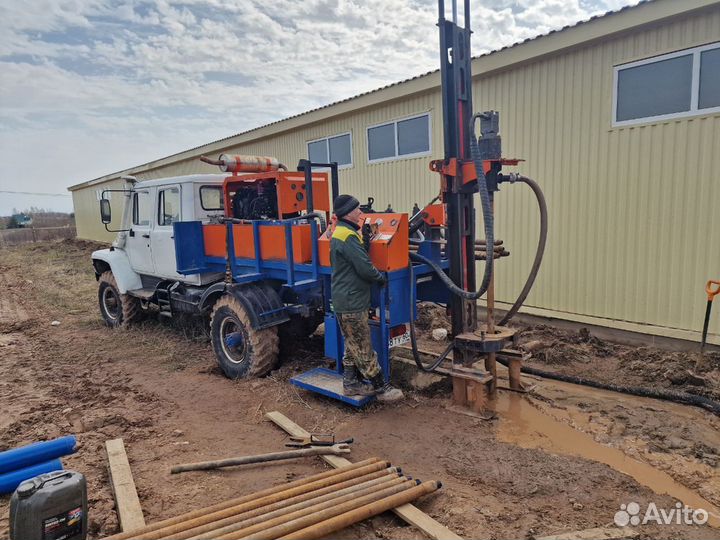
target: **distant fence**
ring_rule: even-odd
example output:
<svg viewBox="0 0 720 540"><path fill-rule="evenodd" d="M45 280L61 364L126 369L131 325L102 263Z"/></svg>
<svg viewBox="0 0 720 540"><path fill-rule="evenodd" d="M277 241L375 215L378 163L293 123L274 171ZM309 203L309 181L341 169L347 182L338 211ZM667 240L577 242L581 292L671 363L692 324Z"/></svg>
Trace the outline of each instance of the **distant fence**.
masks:
<svg viewBox="0 0 720 540"><path fill-rule="evenodd" d="M68 226L66 227L26 228L0 230L0 248L5 247L28 243L61 239L75 238L76 234L76 228Z"/></svg>

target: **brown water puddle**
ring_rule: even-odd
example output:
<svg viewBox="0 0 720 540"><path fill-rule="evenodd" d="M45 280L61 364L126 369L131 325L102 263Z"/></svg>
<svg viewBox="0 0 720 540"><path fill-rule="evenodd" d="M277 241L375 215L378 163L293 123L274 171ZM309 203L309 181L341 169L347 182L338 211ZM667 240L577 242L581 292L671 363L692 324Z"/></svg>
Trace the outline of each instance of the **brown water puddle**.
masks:
<svg viewBox="0 0 720 540"><path fill-rule="evenodd" d="M600 444L590 436L540 411L523 395L500 391L494 408L500 419L497 434L499 440L525 448L541 449L556 454L575 456L603 463L634 478L637 482L648 487L658 494L667 494L693 509L705 509L709 515L708 524L716 528L720 527L720 509L693 491L678 483L666 473L628 456L618 449Z"/></svg>

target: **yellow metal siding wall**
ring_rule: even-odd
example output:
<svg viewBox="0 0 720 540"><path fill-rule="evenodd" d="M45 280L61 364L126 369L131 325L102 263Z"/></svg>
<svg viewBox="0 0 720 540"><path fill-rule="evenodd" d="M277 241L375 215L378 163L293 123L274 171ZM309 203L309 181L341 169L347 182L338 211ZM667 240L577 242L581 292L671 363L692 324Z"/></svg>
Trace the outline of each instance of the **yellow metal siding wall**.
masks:
<svg viewBox="0 0 720 540"><path fill-rule="evenodd" d="M97 192L106 189L122 189L124 183L120 180L112 180L77 190L72 192L76 226L78 238L106 242L112 242L117 234L107 232L100 219L99 202ZM124 197L122 193L111 193L110 197L113 222L107 226L111 229L118 229L121 221Z"/></svg>
<svg viewBox="0 0 720 540"><path fill-rule="evenodd" d="M717 186L720 167L720 114L631 127L611 128L613 65L720 40L720 7L708 12L554 56L475 80L474 110L500 110L504 156L525 158L518 170L540 181L547 198L551 216L548 246L538 280L526 304L561 317L589 317L598 324L619 325L622 321L671 329L700 331L705 303L703 289L706 279L720 277L720 219L713 209L713 186ZM428 170L429 160L443 156L440 91L427 92L239 146L229 146L225 152L275 155L293 170L299 159L307 156L307 141L351 131L354 167L340 171L340 188L362 199L375 196L378 211L391 203L396 211L409 211L415 202L423 205L439 192L439 178ZM504 185L496 198L496 237L504 239L512 257L497 262L497 300L511 303L525 281L537 243L538 215L531 191L524 185ZM430 111L433 133L430 156L367 164L366 126ZM79 237L108 238L97 217L96 185L74 192ZM137 175L141 180L217 170L197 160L187 160ZM720 342L720 317L713 317L711 342ZM478 232L481 237L480 214L478 209Z"/></svg>
<svg viewBox="0 0 720 540"><path fill-rule="evenodd" d="M720 7L714 11L546 59L533 64L482 78L474 94L475 110L499 109L505 156L526 158L518 170L540 181L550 208L550 229L545 259L537 283L526 304L548 310L685 330L701 330L705 305L704 284L707 279L720 277L720 223L712 189L720 179L720 114L619 128L612 128L613 65L720 40ZM530 190L523 186L504 186L496 199L497 235L505 240L512 256L497 265L498 299L510 302L522 285L535 248L538 217ZM711 322L711 333L720 334L720 316Z"/></svg>

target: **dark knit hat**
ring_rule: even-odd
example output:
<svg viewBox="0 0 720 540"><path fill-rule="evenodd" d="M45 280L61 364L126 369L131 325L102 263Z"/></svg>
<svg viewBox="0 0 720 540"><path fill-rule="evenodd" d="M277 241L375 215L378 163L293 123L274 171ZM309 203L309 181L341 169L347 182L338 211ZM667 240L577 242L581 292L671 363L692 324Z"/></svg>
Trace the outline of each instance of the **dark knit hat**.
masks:
<svg viewBox="0 0 720 540"><path fill-rule="evenodd" d="M345 194L341 194L335 199L334 204L334 212L337 217L340 218L344 217L360 205L359 201L354 197L350 195Z"/></svg>

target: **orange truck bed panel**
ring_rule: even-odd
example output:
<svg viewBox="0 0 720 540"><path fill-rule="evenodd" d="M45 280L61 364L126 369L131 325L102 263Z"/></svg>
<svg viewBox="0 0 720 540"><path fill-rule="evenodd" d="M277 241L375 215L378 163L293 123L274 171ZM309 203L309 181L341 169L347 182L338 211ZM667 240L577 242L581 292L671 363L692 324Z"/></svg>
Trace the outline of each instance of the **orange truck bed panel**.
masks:
<svg viewBox="0 0 720 540"><path fill-rule="evenodd" d="M287 260L287 253L285 238L285 228L281 226L261 226L259 230L261 259L266 260ZM310 263L312 259L311 224L292 225L293 259L295 263ZM205 224L203 228L205 254L208 256L225 258L227 254L226 249L226 226L218 224ZM233 231L235 254L236 258L255 259L255 247L252 224L232 224Z"/></svg>

